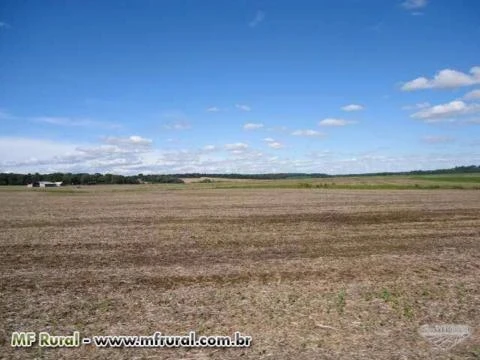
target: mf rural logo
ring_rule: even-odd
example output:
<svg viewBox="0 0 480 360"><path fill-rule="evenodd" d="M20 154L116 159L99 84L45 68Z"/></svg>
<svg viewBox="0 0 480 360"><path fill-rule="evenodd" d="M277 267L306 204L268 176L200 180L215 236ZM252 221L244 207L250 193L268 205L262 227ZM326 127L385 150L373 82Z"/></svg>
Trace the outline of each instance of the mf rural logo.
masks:
<svg viewBox="0 0 480 360"><path fill-rule="evenodd" d="M437 325L427 325L420 326L418 333L428 341L436 348L447 350L452 348L467 338L471 335L472 331L470 327L466 325L447 324Z"/></svg>

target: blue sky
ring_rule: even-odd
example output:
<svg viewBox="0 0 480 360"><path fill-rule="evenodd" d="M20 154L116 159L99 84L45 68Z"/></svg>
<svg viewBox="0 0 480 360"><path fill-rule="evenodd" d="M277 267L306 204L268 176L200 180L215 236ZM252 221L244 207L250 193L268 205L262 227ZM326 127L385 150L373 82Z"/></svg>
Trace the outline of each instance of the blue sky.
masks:
<svg viewBox="0 0 480 360"><path fill-rule="evenodd" d="M79 171L129 174L192 172L302 172L353 173L442 168L480 163L480 3L475 0L328 0L196 1L192 0L148 1L32 1L0 0L0 171L24 172Z"/></svg>

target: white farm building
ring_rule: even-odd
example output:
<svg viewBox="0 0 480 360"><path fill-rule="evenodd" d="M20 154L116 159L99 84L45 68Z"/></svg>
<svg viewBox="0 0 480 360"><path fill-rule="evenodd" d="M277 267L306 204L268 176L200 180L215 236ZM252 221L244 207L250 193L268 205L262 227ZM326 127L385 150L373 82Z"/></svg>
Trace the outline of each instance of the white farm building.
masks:
<svg viewBox="0 0 480 360"><path fill-rule="evenodd" d="M63 182L59 182L41 181L37 181L27 185L27 187L58 187L62 186Z"/></svg>

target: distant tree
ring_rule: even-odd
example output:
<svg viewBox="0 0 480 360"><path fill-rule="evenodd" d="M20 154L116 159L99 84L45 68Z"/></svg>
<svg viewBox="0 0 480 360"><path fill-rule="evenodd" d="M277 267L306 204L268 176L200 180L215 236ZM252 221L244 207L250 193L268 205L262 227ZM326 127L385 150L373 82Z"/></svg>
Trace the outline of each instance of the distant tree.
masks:
<svg viewBox="0 0 480 360"><path fill-rule="evenodd" d="M62 177L62 180L65 185L73 184L72 183L72 174L70 173L64 173Z"/></svg>
<svg viewBox="0 0 480 360"><path fill-rule="evenodd" d="M88 185L89 184L91 180L91 176L88 174L85 173L80 175L80 184L84 185Z"/></svg>
<svg viewBox="0 0 480 360"><path fill-rule="evenodd" d="M40 181L41 177L41 176L37 171L32 177L32 182L36 182Z"/></svg>
<svg viewBox="0 0 480 360"><path fill-rule="evenodd" d="M119 175L112 175L112 178L111 183L114 184L122 184L124 183L124 179L123 176Z"/></svg>

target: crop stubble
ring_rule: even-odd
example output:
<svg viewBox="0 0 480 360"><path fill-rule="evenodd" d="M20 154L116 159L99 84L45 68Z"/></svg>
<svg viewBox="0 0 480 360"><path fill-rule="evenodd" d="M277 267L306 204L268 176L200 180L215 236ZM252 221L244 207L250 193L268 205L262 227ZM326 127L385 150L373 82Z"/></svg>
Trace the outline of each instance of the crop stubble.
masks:
<svg viewBox="0 0 480 360"><path fill-rule="evenodd" d="M480 192L473 190L419 190L227 189L165 190L160 186L151 186L139 191L120 187L114 192L98 188L75 193L0 191L0 222L2 357L15 359L32 358L57 359L96 358L100 359L163 358L320 358L396 359L407 358L474 358L480 354L480 291ZM253 346L248 349L169 350L165 349L97 349L90 347L75 349L13 349L8 346L11 331L45 331L65 335L77 330L86 335L147 335L157 331L167 334L184 334L191 330L207 335L222 335L240 331L253 337ZM436 351L416 333L419 325L433 323L469 324L475 330L471 337L449 352Z"/></svg>

